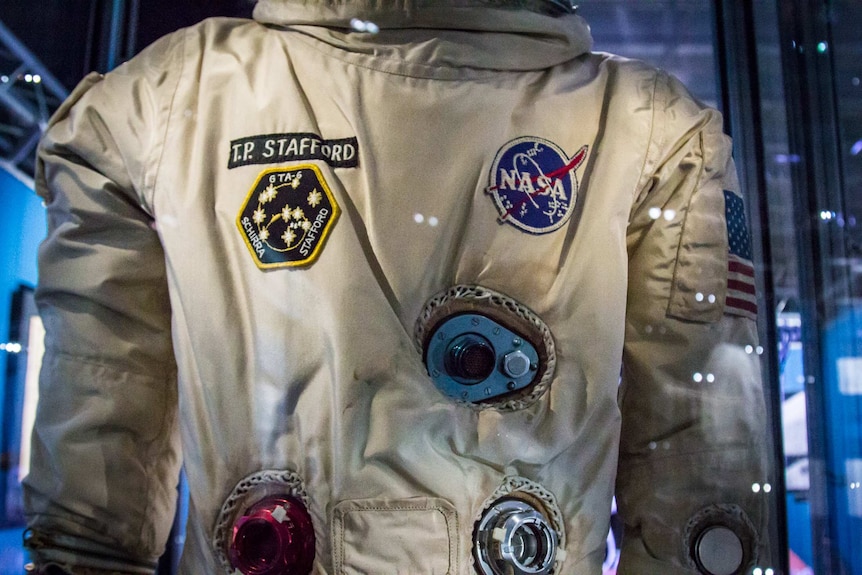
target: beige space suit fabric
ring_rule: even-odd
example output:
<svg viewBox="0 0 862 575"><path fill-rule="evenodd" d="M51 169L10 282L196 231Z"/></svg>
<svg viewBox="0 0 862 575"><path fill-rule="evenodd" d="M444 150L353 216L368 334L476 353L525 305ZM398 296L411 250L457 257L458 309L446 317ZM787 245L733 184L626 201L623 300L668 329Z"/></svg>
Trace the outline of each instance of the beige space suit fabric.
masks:
<svg viewBox="0 0 862 575"><path fill-rule="evenodd" d="M260 470L288 470L302 485L317 538L314 574L394 573L466 575L473 572L473 527L486 499L511 477L523 478L554 495L567 546L555 572L567 575L600 574L614 487L626 526L621 574L693 574L689 539L705 509L728 509L753 531L750 549L763 548L764 500L750 486L767 481L763 443L764 415L746 245L740 247L741 195L718 113L698 105L678 82L644 64L590 51L589 27L576 15L556 17L452 2L310 2L262 0L252 21L214 19L168 36L110 74L87 78L54 118L41 147L37 186L47 203L50 233L41 250L38 301L48 333L31 473L25 484L32 547L39 562L141 573L152 571L170 530L181 460L189 478L191 505L182 572L195 575L225 572L212 540L223 504L239 481ZM513 299L541 318L552 334L557 362L549 388L534 403L517 410L475 409L447 398L434 384L412 339L417 320L431 297L457 285L487 288ZM354 16L380 25L378 34L350 30Z"/></svg>

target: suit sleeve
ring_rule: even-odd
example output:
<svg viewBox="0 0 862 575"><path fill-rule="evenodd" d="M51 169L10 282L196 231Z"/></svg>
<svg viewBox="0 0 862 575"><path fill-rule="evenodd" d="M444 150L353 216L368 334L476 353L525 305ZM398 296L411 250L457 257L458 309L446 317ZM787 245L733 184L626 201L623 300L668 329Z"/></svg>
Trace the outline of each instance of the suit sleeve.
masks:
<svg viewBox="0 0 862 575"><path fill-rule="evenodd" d="M29 528L27 543L37 567L56 566L71 573L152 573L166 541L173 518L181 457L177 429L176 371L171 342L171 317L163 253L147 200L155 177L172 91L179 73L175 59L178 37L168 37L107 76L91 75L81 83L52 119L40 146L36 183L47 209L49 232L39 251L39 283L35 294L46 333L30 473L24 482L25 504Z"/></svg>
<svg viewBox="0 0 862 575"><path fill-rule="evenodd" d="M632 212L628 230L629 276L626 333L620 400L622 427L617 493L618 507L625 526L620 572L624 575L655 573L674 575L747 573L766 556L765 496L770 491L765 444L766 421L756 324L756 301L747 231L728 138L723 134L720 114L699 105L674 78L657 76L653 133L640 188Z"/></svg>

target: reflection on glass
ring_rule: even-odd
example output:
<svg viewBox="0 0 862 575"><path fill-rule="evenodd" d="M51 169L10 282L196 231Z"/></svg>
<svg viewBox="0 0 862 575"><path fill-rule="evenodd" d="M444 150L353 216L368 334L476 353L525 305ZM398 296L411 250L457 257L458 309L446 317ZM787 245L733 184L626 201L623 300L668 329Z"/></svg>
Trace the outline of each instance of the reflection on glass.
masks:
<svg viewBox="0 0 862 575"><path fill-rule="evenodd" d="M853 486L862 473L862 307L862 228L857 221L862 207L862 93L862 40L857 29L862 7L857 0L755 3L758 17L759 62L769 219L771 223L773 286L779 306L777 320L780 367L791 575L811 575L814 571L839 575L862 575L862 498ZM781 16L781 29L773 24Z"/></svg>
<svg viewBox="0 0 862 575"><path fill-rule="evenodd" d="M592 0L579 6L579 12L590 24L596 50L642 60L666 70L678 78L705 104L716 108L720 107L716 65L712 2L708 0L659 0L648 2L635 2L620 0ZM616 574L622 535L620 522L614 516L604 564L604 575ZM653 220L673 221L679 216L675 210L652 205L647 214ZM693 381L704 385L716 382L716 374L703 372L691 374ZM670 442L652 442L647 445L650 451L671 449ZM650 334L655 331L660 335L666 333L666 327L646 325L643 332ZM696 300L716 303L715 294L701 293L696 295ZM771 568L765 572L773 575Z"/></svg>

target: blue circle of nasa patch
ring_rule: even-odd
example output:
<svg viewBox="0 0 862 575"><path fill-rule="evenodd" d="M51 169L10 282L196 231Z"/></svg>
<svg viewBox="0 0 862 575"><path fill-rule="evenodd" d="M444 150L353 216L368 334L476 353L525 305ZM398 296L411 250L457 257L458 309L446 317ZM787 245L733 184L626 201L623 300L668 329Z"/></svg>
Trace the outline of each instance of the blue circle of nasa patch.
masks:
<svg viewBox="0 0 862 575"><path fill-rule="evenodd" d="M507 143L499 150L492 166L486 191L492 198L498 210L501 223L508 223L530 234L544 234L557 230L565 224L573 213L577 198L579 185L577 173L587 156L588 146L584 146L570 159L561 148L552 142L536 137L521 137Z"/></svg>

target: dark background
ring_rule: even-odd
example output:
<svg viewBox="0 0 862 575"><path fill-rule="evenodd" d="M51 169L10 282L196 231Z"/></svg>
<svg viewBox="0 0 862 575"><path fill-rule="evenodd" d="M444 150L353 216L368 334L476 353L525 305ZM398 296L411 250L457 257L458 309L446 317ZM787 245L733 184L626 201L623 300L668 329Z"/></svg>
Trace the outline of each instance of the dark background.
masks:
<svg viewBox="0 0 862 575"><path fill-rule="evenodd" d="M252 0L145 0L141 1L93 0L35 0L15 1L5 0L0 3L0 19L67 89L71 90L86 73L94 70L103 72L139 51L163 35L211 16L250 17L253 5ZM121 19L119 61L108 62L112 19Z"/></svg>

